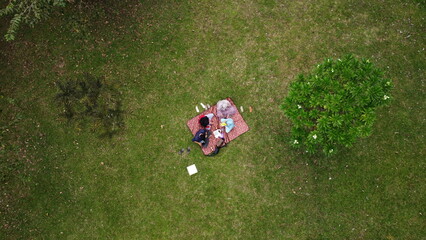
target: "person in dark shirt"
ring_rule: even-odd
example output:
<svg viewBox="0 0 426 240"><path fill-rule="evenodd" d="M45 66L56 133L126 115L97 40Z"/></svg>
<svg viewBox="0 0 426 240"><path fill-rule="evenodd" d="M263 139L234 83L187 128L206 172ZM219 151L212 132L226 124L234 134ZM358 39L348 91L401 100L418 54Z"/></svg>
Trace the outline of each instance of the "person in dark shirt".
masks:
<svg viewBox="0 0 426 240"><path fill-rule="evenodd" d="M193 139L191 140L196 143L200 146L204 148L207 147L208 143L209 143L208 138L209 134L209 130L206 130L205 128L201 128L203 129L198 130Z"/></svg>
<svg viewBox="0 0 426 240"><path fill-rule="evenodd" d="M208 136L209 138L211 126L210 121L214 116L214 115L215 114L211 113L206 115L201 115L199 119L200 128L197 132L192 140L194 142L204 148L208 146L209 141Z"/></svg>

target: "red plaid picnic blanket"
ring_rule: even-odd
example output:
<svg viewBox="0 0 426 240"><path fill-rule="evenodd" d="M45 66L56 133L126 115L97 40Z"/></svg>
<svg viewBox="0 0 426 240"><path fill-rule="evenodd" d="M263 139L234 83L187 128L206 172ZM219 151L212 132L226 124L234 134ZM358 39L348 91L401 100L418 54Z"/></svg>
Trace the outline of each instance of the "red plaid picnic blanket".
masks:
<svg viewBox="0 0 426 240"><path fill-rule="evenodd" d="M235 126L229 133L225 133L224 129L223 127L223 132L225 136L225 142L228 143L249 130L249 128L247 124L244 120L234 103L230 98L226 98L237 110L236 114L231 117L234 121ZM195 134L200 128L199 121L199 115L205 115L211 113L215 115L211 121L212 128L211 129L212 132L220 128L220 120L217 116L217 107L218 106L214 105L200 114L191 119L186 123L192 133L193 137ZM212 133L209 138L209 142L208 147L202 148L203 154L207 155L213 152L218 141L218 137L216 139Z"/></svg>

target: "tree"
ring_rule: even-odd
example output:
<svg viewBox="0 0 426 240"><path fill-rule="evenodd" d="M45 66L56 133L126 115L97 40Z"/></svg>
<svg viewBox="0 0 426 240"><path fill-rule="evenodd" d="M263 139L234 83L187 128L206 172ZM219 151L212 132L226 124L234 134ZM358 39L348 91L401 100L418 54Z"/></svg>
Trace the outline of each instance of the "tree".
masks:
<svg viewBox="0 0 426 240"><path fill-rule="evenodd" d="M11 41L15 39L16 34L21 24L26 24L32 27L37 23L44 19L48 17L54 7L64 7L67 2L73 2L73 0L10 0L8 4L4 9L0 9L0 17L7 16L12 16L9 27L5 36L6 41Z"/></svg>
<svg viewBox="0 0 426 240"><path fill-rule="evenodd" d="M392 82L384 77L384 72L377 68L367 59L359 60L350 54L340 60L327 59L306 76L300 75L290 85L288 95L281 106L285 114L291 121L293 125L291 131L292 136L291 145L297 148L301 148L311 153L322 151L327 155L333 154L342 146L349 147L360 137L365 137L371 134L376 115L375 111L377 107L388 104L391 98L389 93L392 87Z"/></svg>

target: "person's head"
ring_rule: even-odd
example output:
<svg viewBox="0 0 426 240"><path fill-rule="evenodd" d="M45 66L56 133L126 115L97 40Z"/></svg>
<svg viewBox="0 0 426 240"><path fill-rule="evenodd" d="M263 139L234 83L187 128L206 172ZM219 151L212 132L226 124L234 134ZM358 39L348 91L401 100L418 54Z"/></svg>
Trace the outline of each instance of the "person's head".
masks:
<svg viewBox="0 0 426 240"><path fill-rule="evenodd" d="M209 118L205 116L203 117L199 120L200 125L203 127L207 127L209 124Z"/></svg>

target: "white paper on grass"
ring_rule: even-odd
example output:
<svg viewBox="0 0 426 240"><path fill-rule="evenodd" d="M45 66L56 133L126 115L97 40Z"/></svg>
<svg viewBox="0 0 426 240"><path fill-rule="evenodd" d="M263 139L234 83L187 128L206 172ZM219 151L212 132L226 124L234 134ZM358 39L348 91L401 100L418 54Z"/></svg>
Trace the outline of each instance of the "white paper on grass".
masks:
<svg viewBox="0 0 426 240"><path fill-rule="evenodd" d="M197 113L199 113L199 109L197 105L196 108Z"/></svg>
<svg viewBox="0 0 426 240"><path fill-rule="evenodd" d="M192 175L198 172L196 167L194 163L193 165L188 166L187 168L189 175Z"/></svg>

